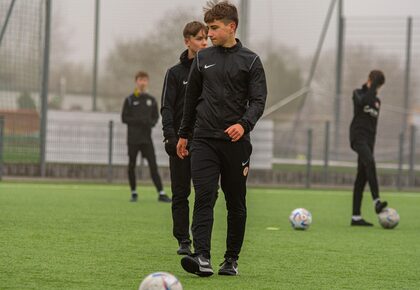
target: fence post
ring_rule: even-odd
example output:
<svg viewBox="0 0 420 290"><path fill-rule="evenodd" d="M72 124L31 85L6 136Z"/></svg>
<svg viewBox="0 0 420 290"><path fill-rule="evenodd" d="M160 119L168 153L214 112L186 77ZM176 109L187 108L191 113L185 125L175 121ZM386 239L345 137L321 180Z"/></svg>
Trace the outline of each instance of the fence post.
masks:
<svg viewBox="0 0 420 290"><path fill-rule="evenodd" d="M342 83L343 66L344 50L344 46L345 20L343 16L343 0L338 0L337 3L338 7L337 8L338 23L337 24L337 39L336 62L336 73L335 88L334 111L334 147L334 158L338 159L340 153L338 147L339 149L340 129L340 117L341 105Z"/></svg>
<svg viewBox="0 0 420 290"><path fill-rule="evenodd" d="M404 86L404 106L403 123L402 132L406 132L408 126L408 122L410 101L411 96L410 95L410 82L411 68L411 64L412 60L411 59L412 37L412 18L408 16L407 20L407 24L406 47L405 65Z"/></svg>
<svg viewBox="0 0 420 290"><path fill-rule="evenodd" d="M93 72L92 93L92 111L97 111L97 94L98 72L98 65L99 43L99 28L100 6L100 0L96 0L95 3L95 12L94 39L94 51Z"/></svg>
<svg viewBox="0 0 420 290"><path fill-rule="evenodd" d="M330 131L330 121L327 121L325 125L325 131L324 150L324 166L323 175L324 183L327 184L328 180L328 175L329 157L329 149Z"/></svg>
<svg viewBox="0 0 420 290"><path fill-rule="evenodd" d="M45 31L43 53L42 81L41 92L41 109L40 116L41 114L40 131L40 171L41 177L46 177L46 154L47 124L48 102L48 94L49 74L50 52L50 44L51 24L51 20L52 0L46 0L45 3Z"/></svg>
<svg viewBox="0 0 420 290"><path fill-rule="evenodd" d="M415 156L416 132L416 127L413 125L411 125L410 128L410 150L409 169L410 187L414 187L415 185L415 173L414 169L415 161Z"/></svg>
<svg viewBox="0 0 420 290"><path fill-rule="evenodd" d="M4 138L4 117L2 116L0 116L0 181L2 180L3 172L3 158Z"/></svg>
<svg viewBox="0 0 420 290"><path fill-rule="evenodd" d="M402 190L402 179L403 161L404 147L403 149L404 143L404 134L403 132L399 134L399 148L398 167L397 186L397 190L400 191Z"/></svg>
<svg viewBox="0 0 420 290"><path fill-rule="evenodd" d="M110 120L109 123L109 129L108 148L108 182L111 183L112 183L113 175L113 163L112 159L113 155L113 126L114 124L112 120Z"/></svg>
<svg viewBox="0 0 420 290"><path fill-rule="evenodd" d="M310 188L311 184L311 171L312 153L312 129L308 129L307 136L308 143L307 144L307 157L306 176L306 185L305 183L306 188Z"/></svg>

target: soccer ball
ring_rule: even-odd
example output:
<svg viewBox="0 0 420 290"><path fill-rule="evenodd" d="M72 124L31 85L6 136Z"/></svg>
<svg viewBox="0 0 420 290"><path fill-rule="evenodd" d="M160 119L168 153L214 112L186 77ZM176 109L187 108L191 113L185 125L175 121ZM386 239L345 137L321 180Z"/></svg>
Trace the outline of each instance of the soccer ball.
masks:
<svg viewBox="0 0 420 290"><path fill-rule="evenodd" d="M312 217L311 213L307 210L303 208L298 208L294 210L293 210L289 217L289 220L293 228L297 230L305 230L311 225L312 221Z"/></svg>
<svg viewBox="0 0 420 290"><path fill-rule="evenodd" d="M395 228L398 224L400 219L399 215L395 209L391 208L385 208L382 212L378 214L378 218L379 222L383 228L387 229L391 229Z"/></svg>
<svg viewBox="0 0 420 290"><path fill-rule="evenodd" d="M143 280L139 288L139 290L182 290L183 288L179 280L174 276L168 273L164 272L157 272L149 275Z"/></svg>

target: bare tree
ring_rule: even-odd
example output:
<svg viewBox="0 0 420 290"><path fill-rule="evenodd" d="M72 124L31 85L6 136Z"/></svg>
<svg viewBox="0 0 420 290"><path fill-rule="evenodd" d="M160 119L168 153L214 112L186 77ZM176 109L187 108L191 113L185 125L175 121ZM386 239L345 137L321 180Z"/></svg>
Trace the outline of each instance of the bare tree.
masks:
<svg viewBox="0 0 420 290"><path fill-rule="evenodd" d="M101 77L100 95L103 97L108 110L120 110L123 98L129 94L134 86L134 75L139 70L143 70L148 72L150 76L150 93L156 97L159 101L164 78L167 68L175 64L184 48L182 33L185 23L195 20L200 19L187 12L180 12L179 10L175 12L168 12L161 20L156 23L154 31L143 38L127 41L121 41L116 43L115 47L107 57L105 74Z"/></svg>
<svg viewBox="0 0 420 290"><path fill-rule="evenodd" d="M267 50L262 52L261 56L265 70L269 94L267 100L267 108L277 103L303 87L303 74L300 65L301 61L299 55L290 48L282 46L273 47L271 44L267 45L270 41L268 39L267 43L260 44L259 47L267 47ZM299 107L301 100L296 101L291 103L270 116L271 119L282 120L288 119L296 112Z"/></svg>

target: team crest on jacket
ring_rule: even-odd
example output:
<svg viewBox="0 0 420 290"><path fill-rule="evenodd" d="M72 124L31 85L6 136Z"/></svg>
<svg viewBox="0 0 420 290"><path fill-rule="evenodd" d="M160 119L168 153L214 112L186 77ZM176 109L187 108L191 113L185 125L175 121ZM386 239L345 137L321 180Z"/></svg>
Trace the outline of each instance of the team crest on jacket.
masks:
<svg viewBox="0 0 420 290"><path fill-rule="evenodd" d="M146 102L147 107L148 106L151 106L152 104L152 102L149 98Z"/></svg>

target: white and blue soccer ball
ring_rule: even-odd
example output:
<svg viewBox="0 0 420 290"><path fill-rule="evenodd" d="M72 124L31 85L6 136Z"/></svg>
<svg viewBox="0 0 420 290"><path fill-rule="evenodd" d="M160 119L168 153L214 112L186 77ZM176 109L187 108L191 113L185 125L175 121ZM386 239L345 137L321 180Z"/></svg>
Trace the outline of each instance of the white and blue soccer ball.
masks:
<svg viewBox="0 0 420 290"><path fill-rule="evenodd" d="M182 290L183 288L180 282L176 277L171 274L164 272L156 272L147 276L142 282L139 287L139 290Z"/></svg>
<svg viewBox="0 0 420 290"><path fill-rule="evenodd" d="M298 208L293 210L289 217L289 220L293 228L297 230L306 230L311 225L312 221L312 216L310 212L304 208Z"/></svg>
<svg viewBox="0 0 420 290"><path fill-rule="evenodd" d="M385 208L382 212L378 214L378 218L379 222L383 228L387 229L391 229L395 228L398 224L400 220L400 217L396 210L392 208Z"/></svg>

